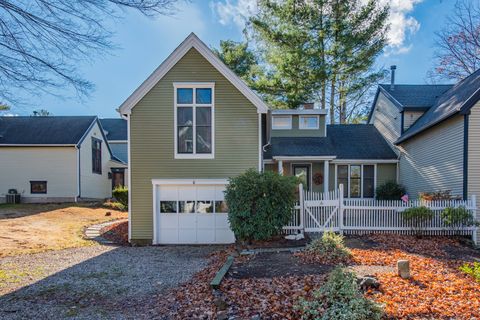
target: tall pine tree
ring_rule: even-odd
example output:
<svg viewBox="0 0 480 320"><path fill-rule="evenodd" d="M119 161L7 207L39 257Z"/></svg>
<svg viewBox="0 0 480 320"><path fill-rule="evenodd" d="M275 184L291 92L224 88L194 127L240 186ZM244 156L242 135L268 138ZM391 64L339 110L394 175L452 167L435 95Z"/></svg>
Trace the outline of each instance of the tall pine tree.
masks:
<svg viewBox="0 0 480 320"><path fill-rule="evenodd" d="M250 85L261 94L270 105L277 108L297 108L304 102L318 101L324 109L329 105L331 109L331 121L346 122L351 116L358 118L364 97L370 87L384 75L384 70L374 70L375 60L386 44L388 7L379 5L377 1L371 0L362 5L356 0L258 0L259 13L250 19L247 29L254 42L256 59L262 68L255 66L255 76L248 75ZM228 61L235 61L235 54L246 56L244 50L234 50L222 47L218 55L229 65Z"/></svg>

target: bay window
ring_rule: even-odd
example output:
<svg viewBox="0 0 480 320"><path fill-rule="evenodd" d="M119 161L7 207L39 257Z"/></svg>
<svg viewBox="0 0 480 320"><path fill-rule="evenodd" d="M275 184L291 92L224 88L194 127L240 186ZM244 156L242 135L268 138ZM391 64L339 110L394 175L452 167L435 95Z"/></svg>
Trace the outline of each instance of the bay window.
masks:
<svg viewBox="0 0 480 320"><path fill-rule="evenodd" d="M344 184L344 196L348 198L374 198L375 180L375 165L357 164L347 164L343 165L337 165L337 186Z"/></svg>
<svg viewBox="0 0 480 320"><path fill-rule="evenodd" d="M191 158L212 159L214 156L214 96L214 83L174 83L175 95L175 158L181 159L184 158Z"/></svg>

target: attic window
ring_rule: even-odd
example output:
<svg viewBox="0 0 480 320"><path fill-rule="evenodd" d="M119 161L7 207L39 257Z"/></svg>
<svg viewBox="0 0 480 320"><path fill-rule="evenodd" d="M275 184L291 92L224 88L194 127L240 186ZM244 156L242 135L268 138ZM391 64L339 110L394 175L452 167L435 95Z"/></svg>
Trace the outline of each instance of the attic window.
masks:
<svg viewBox="0 0 480 320"><path fill-rule="evenodd" d="M300 116L299 119L299 129L304 129L302 130L309 129L319 129L319 116L315 116Z"/></svg>
<svg viewBox="0 0 480 320"><path fill-rule="evenodd" d="M292 129L292 116L288 115L284 115L280 116L281 115L276 115L272 117L272 129L275 130L285 130Z"/></svg>

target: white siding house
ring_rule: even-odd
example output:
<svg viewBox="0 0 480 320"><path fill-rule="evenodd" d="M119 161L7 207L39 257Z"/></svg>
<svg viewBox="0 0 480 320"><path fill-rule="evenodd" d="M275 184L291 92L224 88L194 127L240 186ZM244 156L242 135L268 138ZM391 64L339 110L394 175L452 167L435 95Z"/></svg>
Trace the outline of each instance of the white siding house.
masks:
<svg viewBox="0 0 480 320"><path fill-rule="evenodd" d="M0 202L5 202L7 193L13 188L20 194L23 202L67 202L91 199L103 199L111 197L110 165L112 164L112 158L108 143L97 118L93 116L81 117L5 117L0 119ZM101 149L96 152L92 147L92 140L97 141Z"/></svg>

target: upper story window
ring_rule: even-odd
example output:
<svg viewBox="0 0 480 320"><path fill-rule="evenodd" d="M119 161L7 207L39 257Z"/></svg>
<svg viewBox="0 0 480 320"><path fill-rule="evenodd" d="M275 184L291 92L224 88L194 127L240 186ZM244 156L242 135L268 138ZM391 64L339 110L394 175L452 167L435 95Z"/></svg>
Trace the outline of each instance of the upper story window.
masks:
<svg viewBox="0 0 480 320"><path fill-rule="evenodd" d="M292 116L290 115L274 115L276 116L272 116L272 128L273 130L292 129Z"/></svg>
<svg viewBox="0 0 480 320"><path fill-rule="evenodd" d="M337 185L344 184L344 189L345 197L350 198L374 198L375 180L375 165L370 165L352 164L350 165L337 165Z"/></svg>
<svg viewBox="0 0 480 320"><path fill-rule="evenodd" d="M179 159L184 158L214 158L214 83L174 83L175 97L175 158Z"/></svg>
<svg viewBox="0 0 480 320"><path fill-rule="evenodd" d="M94 138L92 138L92 171L93 173L102 174L102 161L101 157L102 153L102 141L98 139Z"/></svg>
<svg viewBox="0 0 480 320"><path fill-rule="evenodd" d="M315 115L314 116L308 115L310 116L299 116L299 129L319 129L319 116Z"/></svg>

